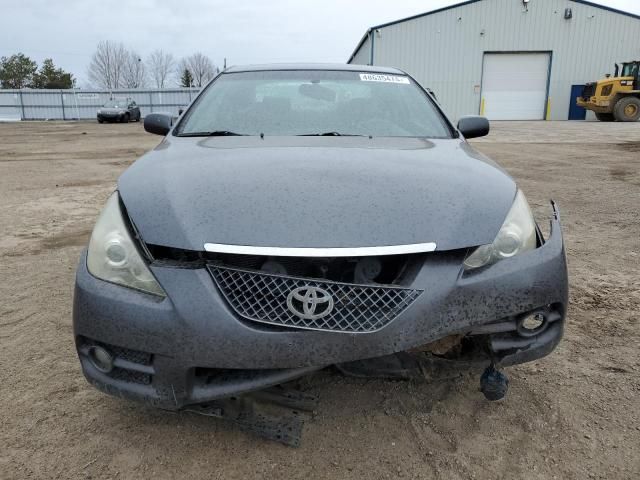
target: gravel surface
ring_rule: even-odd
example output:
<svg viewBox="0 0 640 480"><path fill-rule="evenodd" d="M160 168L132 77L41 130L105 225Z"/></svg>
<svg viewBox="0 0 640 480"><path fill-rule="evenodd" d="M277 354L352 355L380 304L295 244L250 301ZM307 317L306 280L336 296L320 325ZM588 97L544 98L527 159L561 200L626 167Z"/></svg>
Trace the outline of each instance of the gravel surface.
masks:
<svg viewBox="0 0 640 480"><path fill-rule="evenodd" d="M500 163L520 182L541 224L547 229L548 198L555 198L561 210L570 269L571 303L566 336L557 350L544 360L508 369L512 384L506 401L488 404L478 391L478 370L470 368L441 371L424 383L348 379L322 373L309 382L321 400L314 418L307 424L301 448L291 448L250 436L218 421L188 413L168 413L109 397L88 386L81 373L72 342L71 309L75 266L98 213L120 173L141 154L158 143L159 137L144 133L140 124L99 125L92 123L31 123L0 124L0 457L0 478L224 478L336 478L539 479L640 479L640 273L640 124L581 122L495 122L491 135L473 144Z"/></svg>

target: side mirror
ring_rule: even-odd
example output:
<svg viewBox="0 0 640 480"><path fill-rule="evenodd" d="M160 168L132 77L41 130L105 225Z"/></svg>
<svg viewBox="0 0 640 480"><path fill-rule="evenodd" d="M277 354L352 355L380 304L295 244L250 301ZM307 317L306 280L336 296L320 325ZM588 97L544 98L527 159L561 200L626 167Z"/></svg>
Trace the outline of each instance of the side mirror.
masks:
<svg viewBox="0 0 640 480"><path fill-rule="evenodd" d="M172 124L172 119L171 115L162 113L152 113L145 116L144 121L144 128L147 132L159 135L166 135L170 131Z"/></svg>
<svg viewBox="0 0 640 480"><path fill-rule="evenodd" d="M480 137L488 135L491 127L487 118L480 116L465 116L460 118L457 127L460 132L466 139Z"/></svg>

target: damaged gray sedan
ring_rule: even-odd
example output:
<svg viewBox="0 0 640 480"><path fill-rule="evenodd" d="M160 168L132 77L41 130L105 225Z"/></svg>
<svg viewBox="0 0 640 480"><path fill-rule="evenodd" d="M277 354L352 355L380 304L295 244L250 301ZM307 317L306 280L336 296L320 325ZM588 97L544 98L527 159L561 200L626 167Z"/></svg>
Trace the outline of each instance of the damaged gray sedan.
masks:
<svg viewBox="0 0 640 480"><path fill-rule="evenodd" d="M453 127L431 94L401 70L351 65L279 65L229 68L216 77L177 121L164 114L146 116L145 130L167 136L123 173L100 216L77 271L73 316L75 339L84 374L93 385L108 393L170 409L180 409L269 388L332 365L356 374L383 363L388 371L402 355L438 355L450 359L475 359L489 366L481 381L488 399L502 398L507 386L501 367L538 359L552 352L562 337L568 298L567 267L557 208L550 203L550 236L543 238L523 193L504 170L472 148L465 139L488 134L489 124L483 117L464 117Z"/></svg>

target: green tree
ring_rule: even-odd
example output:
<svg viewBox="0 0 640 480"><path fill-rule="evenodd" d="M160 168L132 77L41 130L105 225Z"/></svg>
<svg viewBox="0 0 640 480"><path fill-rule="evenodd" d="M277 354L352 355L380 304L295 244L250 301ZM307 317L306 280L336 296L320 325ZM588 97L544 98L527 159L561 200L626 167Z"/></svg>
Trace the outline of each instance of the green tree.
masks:
<svg viewBox="0 0 640 480"><path fill-rule="evenodd" d="M18 89L30 86L37 69L37 63L21 53L17 53L8 57L3 56L0 60L0 84L2 88L13 89Z"/></svg>
<svg viewBox="0 0 640 480"><path fill-rule="evenodd" d="M194 82L193 76L189 70L185 68L182 73L180 79L180 83L182 87L192 87Z"/></svg>
<svg viewBox="0 0 640 480"><path fill-rule="evenodd" d="M64 71L62 68L56 68L51 58L45 59L38 72L33 75L32 88L50 89L66 89L74 87L75 81L72 74Z"/></svg>

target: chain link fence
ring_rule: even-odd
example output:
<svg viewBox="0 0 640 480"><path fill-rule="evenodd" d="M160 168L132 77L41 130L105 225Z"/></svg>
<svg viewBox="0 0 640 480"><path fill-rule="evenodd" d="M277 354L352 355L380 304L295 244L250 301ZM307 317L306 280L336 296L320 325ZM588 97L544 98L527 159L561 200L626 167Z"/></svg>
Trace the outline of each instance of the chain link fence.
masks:
<svg viewBox="0 0 640 480"><path fill-rule="evenodd" d="M64 120L95 119L97 110L112 98L130 98L135 101L140 108L143 117L151 112L167 112L177 116L179 108L187 106L199 92L199 88L174 88L170 89L92 90L79 90L75 89L59 90L12 89L0 90L0 121L39 120Z"/></svg>

